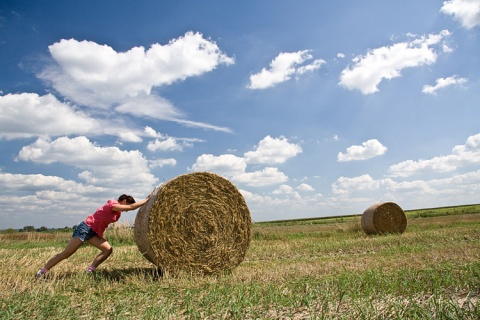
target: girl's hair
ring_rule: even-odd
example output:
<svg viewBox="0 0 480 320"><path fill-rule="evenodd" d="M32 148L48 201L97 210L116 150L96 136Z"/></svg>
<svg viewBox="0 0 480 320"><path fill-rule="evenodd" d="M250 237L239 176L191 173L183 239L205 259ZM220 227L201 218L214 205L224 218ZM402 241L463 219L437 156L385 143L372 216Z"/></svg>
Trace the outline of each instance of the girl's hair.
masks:
<svg viewBox="0 0 480 320"><path fill-rule="evenodd" d="M124 194L122 194L118 199L119 202L126 199L126 201L128 204L132 204L136 202L134 198L132 196Z"/></svg>

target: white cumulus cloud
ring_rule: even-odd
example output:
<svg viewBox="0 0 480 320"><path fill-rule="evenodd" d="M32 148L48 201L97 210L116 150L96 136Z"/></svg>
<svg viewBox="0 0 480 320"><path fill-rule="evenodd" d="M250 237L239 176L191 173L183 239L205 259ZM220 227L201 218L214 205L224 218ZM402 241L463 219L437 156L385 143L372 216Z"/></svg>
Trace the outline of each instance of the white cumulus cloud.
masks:
<svg viewBox="0 0 480 320"><path fill-rule="evenodd" d="M358 56L353 59L354 65L343 70L340 77L339 85L351 90L358 90L364 94L371 94L379 91L378 86L383 79L389 80L401 76L401 71L405 68L434 64L437 59L437 53L435 46L439 44L442 45L442 49L447 48L442 41L451 34L446 29L438 34L432 34L414 39L408 42L403 42L397 43L391 46L386 46L367 51L367 55L362 55Z"/></svg>
<svg viewBox="0 0 480 320"><path fill-rule="evenodd" d="M389 178L379 179L374 179L368 174L355 177L341 177L332 184L332 192L338 196L337 200L348 206L348 203L352 202L363 203L365 208L375 202L392 201L399 203L404 208L422 208L430 206L439 206L450 205L453 203L470 203L471 199L480 193L480 170L458 174L453 174L444 178L437 178L429 180L410 180L396 181Z"/></svg>
<svg viewBox="0 0 480 320"><path fill-rule="evenodd" d="M143 136L150 138L156 138L153 140L148 142L147 149L152 152L159 151L182 151L188 147L192 147L194 142L204 142L204 140L196 138L183 138L169 137L168 135L160 133L150 127L146 126L142 132Z"/></svg>
<svg viewBox="0 0 480 320"><path fill-rule="evenodd" d="M51 82L54 88L64 96L82 105L101 107L107 107L113 103L117 103L128 97L135 97L141 94L150 94L152 88L165 85L214 70L220 64L233 64L234 60L222 52L215 42L205 38L199 33L187 32L184 36L177 38L164 45L155 43L148 49L141 47L135 47L125 52L118 52L108 45L103 45L90 41L78 41L74 39L64 39L49 46L50 53L56 64L44 69L38 76L43 79Z"/></svg>
<svg viewBox="0 0 480 320"><path fill-rule="evenodd" d="M241 174L233 176L232 180L236 182L241 183L248 186L255 187L261 187L281 183L288 181L288 177L282 172L278 170L278 168L271 167L267 167L261 170L252 172L245 172Z"/></svg>
<svg viewBox="0 0 480 320"><path fill-rule="evenodd" d="M39 138L33 143L22 148L17 157L17 161L29 161L44 164L61 163L69 165L84 171L79 174L79 177L87 182L98 186L120 188L127 190L135 190L135 193L145 193L158 180L151 173L149 168L147 159L137 150L127 151L121 150L117 147L103 147L95 145L84 136L74 138L62 137L52 141L47 138Z"/></svg>
<svg viewBox="0 0 480 320"><path fill-rule="evenodd" d="M77 194L95 194L99 192L105 192L104 188L81 184L71 180L66 180L63 178L55 176L49 176L41 174L16 174L0 172L0 188L5 192L7 191L13 193L19 191L28 193L33 192L38 192L48 190L53 190L57 192L64 192L68 193Z"/></svg>
<svg viewBox="0 0 480 320"><path fill-rule="evenodd" d="M370 175L366 174L361 176L351 178L345 177L340 177L333 183L332 187L332 191L337 194L347 194L355 190L373 190L379 188L380 183L378 180L374 180Z"/></svg>
<svg viewBox="0 0 480 320"><path fill-rule="evenodd" d="M372 158L378 156L383 155L388 149L376 139L372 139L362 143L362 145L355 145L347 148L346 153L339 152L337 156L337 160L341 162L357 160L364 160Z"/></svg>
<svg viewBox="0 0 480 320"><path fill-rule="evenodd" d="M302 152L302 148L298 145L290 142L286 138L282 136L278 138L273 138L269 135L262 139L259 143L255 151L249 151L244 154L247 163L279 164L284 162Z"/></svg>
<svg viewBox="0 0 480 320"><path fill-rule="evenodd" d="M71 106L60 101L51 94L40 96L34 93L22 93L20 94L10 94L0 97L0 138L9 139L27 138L41 136L55 136L77 134L101 134L107 124L92 118L88 115L80 111L76 110Z"/></svg>
<svg viewBox="0 0 480 320"><path fill-rule="evenodd" d="M314 191L315 189L311 186L309 184L304 183L300 184L297 188L298 190L305 191Z"/></svg>
<svg viewBox="0 0 480 320"><path fill-rule="evenodd" d="M96 198L105 198L112 197L112 190L104 187L80 183L60 177L40 174L16 174L0 172L0 187L2 190L0 197L0 216L2 216L2 222L8 216L15 219L21 217L21 221L29 224L36 219L42 223L43 219L50 217L55 217L55 219L62 219L62 216L85 215L85 210L94 210L98 204ZM118 197L123 191L119 190L113 193ZM81 206L72 206L71 203L81 203ZM19 215L19 213L25 213L26 217Z"/></svg>
<svg viewBox="0 0 480 320"><path fill-rule="evenodd" d="M251 172L247 172L247 164L263 164L282 163L301 152L301 148L297 145L290 143L285 137L273 138L266 136L259 144L255 151L246 152L242 158L231 154L224 154L219 156L215 156L211 154L204 154L198 157L190 170L195 171L208 171L223 175L238 183L255 187L266 186L285 182L289 179L285 174L274 167L266 167L260 170Z"/></svg>
<svg viewBox="0 0 480 320"><path fill-rule="evenodd" d="M433 172L440 173L451 172L469 164L480 164L480 133L469 137L464 145L458 145L453 148L451 154L444 156L440 156L430 159L414 161L416 160L407 160L391 166L388 171L391 177L407 177L419 173Z"/></svg>
<svg viewBox="0 0 480 320"><path fill-rule="evenodd" d="M459 20L463 27L470 29L476 26L480 25L480 0L452 0L448 1L444 1L441 10L444 14L452 15L455 19Z"/></svg>
<svg viewBox="0 0 480 320"><path fill-rule="evenodd" d="M300 194L291 187L291 186L283 184L284 185L279 186L277 189L272 192L272 194L279 195L285 195L295 199L301 199L301 198Z"/></svg>
<svg viewBox="0 0 480 320"><path fill-rule="evenodd" d="M156 139L153 141L148 143L147 148L150 151L182 151L184 148L184 146L192 146L188 144L181 144L175 139L171 137L167 137L167 138L162 140L158 139Z"/></svg>
<svg viewBox="0 0 480 320"><path fill-rule="evenodd" d="M460 86L468 81L467 80L466 78L459 78L457 75L445 78L439 78L436 80L436 84L434 86L428 85L424 85L422 92L426 94L436 95L438 90L451 86L457 85Z"/></svg>
<svg viewBox="0 0 480 320"><path fill-rule="evenodd" d="M270 64L269 69L264 68L258 73L250 75L250 82L247 88L252 89L266 89L274 86L280 83L290 80L294 75L298 76L307 72L311 72L320 68L325 61L321 59L317 59L309 64L303 64L307 61L313 59L313 57L309 52L309 50L302 50L304 51L292 52L283 52L273 59Z"/></svg>
<svg viewBox="0 0 480 320"><path fill-rule="evenodd" d="M194 164L191 169L193 171L207 171L215 173L229 177L237 175L244 173L247 165L245 159L234 155L228 154L217 156L210 154L203 154L197 158Z"/></svg>

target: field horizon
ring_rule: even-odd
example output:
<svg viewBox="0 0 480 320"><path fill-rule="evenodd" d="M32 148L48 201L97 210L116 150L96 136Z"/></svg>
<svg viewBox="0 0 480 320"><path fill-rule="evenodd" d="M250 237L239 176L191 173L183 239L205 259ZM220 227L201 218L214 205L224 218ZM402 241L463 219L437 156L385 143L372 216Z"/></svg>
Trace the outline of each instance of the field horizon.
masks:
<svg viewBox="0 0 480 320"><path fill-rule="evenodd" d="M465 204L461 205L457 205L416 209L403 210L408 217L442 215L448 215L462 213L475 213L480 211L480 204ZM256 221L252 220L252 224L260 224L283 223L306 222L320 220L324 220L358 218L362 217L362 213L357 213L353 214L336 215L316 217L309 217L290 219L283 219L263 221ZM69 227L67 226L59 228L48 227L44 226L36 229L34 226L30 226L32 228L28 232L47 232L51 231L60 232L68 232L74 227ZM24 232L25 227L24 225L23 229L11 228L0 229L0 233L11 232ZM117 224L124 226L133 227L133 221L128 221L130 222L119 223Z"/></svg>

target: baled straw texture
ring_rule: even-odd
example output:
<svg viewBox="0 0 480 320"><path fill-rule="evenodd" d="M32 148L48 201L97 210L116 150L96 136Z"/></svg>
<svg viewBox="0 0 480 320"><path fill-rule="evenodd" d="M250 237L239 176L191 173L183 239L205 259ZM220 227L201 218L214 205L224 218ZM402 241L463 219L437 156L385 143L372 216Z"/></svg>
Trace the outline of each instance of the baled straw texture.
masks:
<svg viewBox="0 0 480 320"><path fill-rule="evenodd" d="M179 176L169 181L156 189L148 202L139 209L135 222L135 240L140 251L147 259L165 272L176 274L181 271L193 274L214 274L233 269L243 261L250 243L251 235L251 219L249 210L243 197L235 186L227 180L215 174L204 172L197 172Z"/></svg>
<svg viewBox="0 0 480 320"><path fill-rule="evenodd" d="M134 238L138 248L143 255L151 262L155 264L154 257L154 253L152 249L148 238L149 222L149 215L155 202L157 194L162 187L157 187L152 193L150 198L148 202L139 208L134 224Z"/></svg>
<svg viewBox="0 0 480 320"><path fill-rule="evenodd" d="M383 202L385 203L380 203L370 206L363 214L361 220L361 224L363 231L367 234L377 234L398 233L402 233L406 230L407 224L407 219L403 210L396 203L390 202Z"/></svg>

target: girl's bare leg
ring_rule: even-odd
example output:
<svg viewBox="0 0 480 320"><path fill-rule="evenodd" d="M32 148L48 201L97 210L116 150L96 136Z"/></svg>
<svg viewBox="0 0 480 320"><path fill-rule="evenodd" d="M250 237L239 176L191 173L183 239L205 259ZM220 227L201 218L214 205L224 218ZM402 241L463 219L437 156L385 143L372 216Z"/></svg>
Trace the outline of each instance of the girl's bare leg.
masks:
<svg viewBox="0 0 480 320"><path fill-rule="evenodd" d="M96 256L91 265L91 266L95 268L99 265L109 257L113 251L113 249L111 245L104 239L99 237L100 236L95 236L86 241L91 245L94 246L102 252Z"/></svg>
<svg viewBox="0 0 480 320"><path fill-rule="evenodd" d="M44 268L48 271L50 269L63 260L71 256L72 254L76 252L79 247L83 244L83 241L78 238L71 238L69 242L65 248L62 252L52 257L46 264Z"/></svg>

